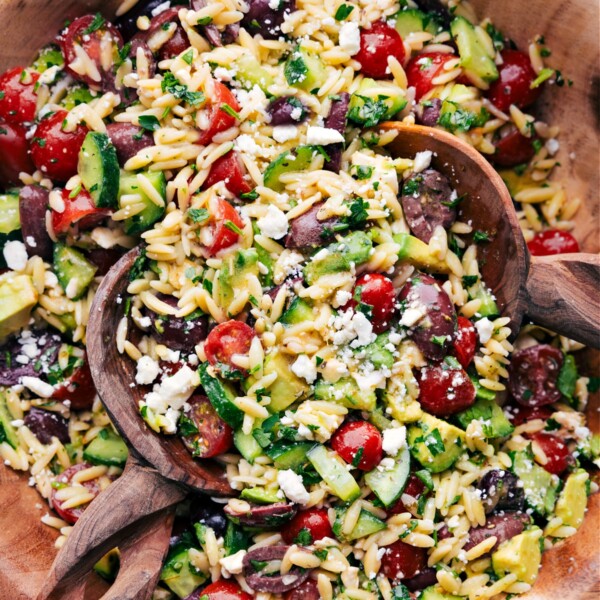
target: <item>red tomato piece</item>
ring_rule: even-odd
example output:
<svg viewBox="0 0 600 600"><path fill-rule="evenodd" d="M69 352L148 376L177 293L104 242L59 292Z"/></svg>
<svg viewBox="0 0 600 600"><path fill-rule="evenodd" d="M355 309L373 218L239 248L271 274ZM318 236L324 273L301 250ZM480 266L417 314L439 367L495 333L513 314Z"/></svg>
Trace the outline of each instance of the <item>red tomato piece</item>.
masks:
<svg viewBox="0 0 600 600"><path fill-rule="evenodd" d="M360 51L353 57L361 64L361 72L364 76L379 79L386 79L390 77L388 70L388 57L392 56L396 58L401 65L404 61L405 57L405 51L402 39L398 32L392 27L381 20L372 24L371 28L362 30L360 36Z"/></svg>
<svg viewBox="0 0 600 600"><path fill-rule="evenodd" d="M210 584L199 592L198 598L206 598L206 600L252 600L252 597L241 589L238 584L232 581L220 580Z"/></svg>
<svg viewBox="0 0 600 600"><path fill-rule="evenodd" d="M394 314L396 309L396 293L392 281L388 278L380 274L374 273L369 273L358 278L354 287L352 299L344 306L344 310L351 308L355 308L359 303L368 305L372 307L372 312L370 320L373 327L373 332L379 334L386 330L390 327L390 321Z"/></svg>
<svg viewBox="0 0 600 600"><path fill-rule="evenodd" d="M475 401L476 390L467 373L462 369L451 368L444 364L436 364L423 367L417 377L419 384L419 401L425 411L437 416L445 417L469 408Z"/></svg>
<svg viewBox="0 0 600 600"><path fill-rule="evenodd" d="M63 501L56 499L56 494L58 489L53 488L51 494L51 506L62 519L70 524L75 524L90 503L77 507L71 508L62 508ZM80 471L92 467L92 465L84 462L71 466L56 478L56 482L60 484L70 484L74 476ZM100 488L97 478L88 481L82 482L82 486L86 488L88 492L96 496L100 493Z"/></svg>
<svg viewBox="0 0 600 600"><path fill-rule="evenodd" d="M43 119L39 124L36 130L35 135L31 141L31 154L35 166L47 176L58 181L66 181L73 175L77 173L78 153L88 132L88 128L80 124L71 132L63 131L63 123L68 114L65 110L60 110Z"/></svg>
<svg viewBox="0 0 600 600"><path fill-rule="evenodd" d="M369 471L376 467L381 461L383 456L382 445L382 435L376 427L367 421L354 421L345 423L336 431L331 439L331 446L347 463L352 465L363 471Z"/></svg>
<svg viewBox="0 0 600 600"><path fill-rule="evenodd" d="M306 510L298 512L291 522L286 525L285 529L282 530L282 536L285 542L289 544L297 543L304 545L320 540L326 537L334 538L333 532L331 526L328 516L328 511L324 508L311 508ZM310 535L312 541L308 542L296 542L296 537L303 531L307 531Z"/></svg>
<svg viewBox="0 0 600 600"><path fill-rule="evenodd" d="M34 121L37 99L36 84L41 74L34 71L29 71L22 67L16 67L0 75L0 117L11 123L21 123Z"/></svg>
<svg viewBox="0 0 600 600"><path fill-rule="evenodd" d="M424 548L414 547L400 540L384 548L386 549L381 560L381 569L383 574L394 581L411 578L418 574L421 570L427 567L427 550Z"/></svg>
<svg viewBox="0 0 600 600"><path fill-rule="evenodd" d="M470 320L462 316L458 316L457 323L457 330L453 342L453 354L458 360L462 367L465 369L470 365L475 355L477 343L477 334L474 326Z"/></svg>
<svg viewBox="0 0 600 600"><path fill-rule="evenodd" d="M70 401L70 408L78 410L87 410L92 407L96 392L89 365L86 354L84 354L82 365L75 368L66 381L56 386L52 398L61 402Z"/></svg>
<svg viewBox="0 0 600 600"><path fill-rule="evenodd" d="M11 124L0 118L0 185L4 186L7 185L20 184L19 175L20 172L32 173L35 169L28 152L29 152L29 146L26 136L26 131L24 127L18 124Z"/></svg>
<svg viewBox="0 0 600 600"><path fill-rule="evenodd" d="M567 253L576 253L580 251L579 245L576 239L569 232L557 230L547 230L535 234L534 238L528 242L528 248L531 254L535 256L543 256Z"/></svg>
<svg viewBox="0 0 600 600"><path fill-rule="evenodd" d="M230 203L223 199L218 199L215 208L211 207L212 216L211 221L212 240L207 249L211 256L213 256L220 251L231 246L239 240L239 235L234 228L242 229L244 225L240 215Z"/></svg>
<svg viewBox="0 0 600 600"><path fill-rule="evenodd" d="M123 46L123 41L119 31L110 23L105 21L97 28L97 16L91 15L86 15L73 20L57 39L65 60L65 70L74 78L84 82L96 89L102 87L103 80L107 75L112 76L112 70L115 60L118 56L118 49ZM98 74L92 74L86 71L83 75L72 68L71 64L77 60L77 45L81 48L95 64ZM103 55L103 40L106 36L111 43L112 49L110 60L110 64L107 65Z"/></svg>
<svg viewBox="0 0 600 600"><path fill-rule="evenodd" d="M508 414L509 418L515 426L519 426L526 422L537 419L541 419L545 421L551 417L554 411L554 410L546 406L527 407L527 406L514 405L509 407Z"/></svg>
<svg viewBox="0 0 600 600"><path fill-rule="evenodd" d="M61 195L65 207L62 213L52 210L52 226L54 231L57 235L66 234L72 224L78 223L81 230L95 226L100 221L107 217L111 212L110 210L97 208L88 192L82 189L75 197L71 198L71 191L63 189Z"/></svg>
<svg viewBox="0 0 600 600"><path fill-rule="evenodd" d="M568 467L570 460L570 453L568 448L562 439L555 435L547 433L537 433L531 436L531 440L537 443L547 457L548 462L542 467L547 471L553 474L560 475Z"/></svg>
<svg viewBox="0 0 600 600"><path fill-rule="evenodd" d="M407 495L413 497L417 502L425 491L425 485L415 474L411 474L405 489L404 490L402 495ZM388 517L394 515L406 512L409 512L400 497L394 505L386 509Z"/></svg>
<svg viewBox="0 0 600 600"><path fill-rule="evenodd" d="M501 52L503 63L499 67L499 78L491 84L486 94L489 100L501 111L507 112L512 104L520 108L528 107L538 98L541 92L541 87L531 88L531 85L537 76L532 66L528 55L518 50L506 49Z"/></svg>
<svg viewBox="0 0 600 600"><path fill-rule="evenodd" d="M201 133L199 143L203 145L208 145L216 134L226 130L235 125L236 121L236 117L230 114L230 109L236 112L240 112L240 106L237 100L231 91L222 82L214 81L214 91L208 111L208 128Z"/></svg>
<svg viewBox="0 0 600 600"><path fill-rule="evenodd" d="M223 181L227 189L233 194L238 197L251 191L252 187L247 180L246 176L247 174L245 166L236 151L232 150L214 162L204 183L201 189L207 189L219 182Z"/></svg>
<svg viewBox="0 0 600 600"><path fill-rule="evenodd" d="M406 74L409 86L415 88L415 101L418 101L435 86L432 81L439 75L443 73L444 65L448 62L456 58L453 54L436 52L420 54L411 59L406 68Z"/></svg>
<svg viewBox="0 0 600 600"><path fill-rule="evenodd" d="M310 578L293 590L287 592L283 595L284 600L319 600L321 597L318 588L317 582L313 579Z"/></svg>
<svg viewBox="0 0 600 600"><path fill-rule="evenodd" d="M510 167L529 162L535 154L535 148L533 143L535 138L529 138L524 136L514 127L509 127L506 133L502 134L499 139L494 141L495 153L490 156L490 160L498 166Z"/></svg>
<svg viewBox="0 0 600 600"><path fill-rule="evenodd" d="M246 372L232 362L232 357L236 354L247 355L255 334L254 330L246 324L240 321L231 320L224 323L217 325L208 335L204 345L204 349L208 362L219 369L223 373L227 374L229 372L242 373Z"/></svg>

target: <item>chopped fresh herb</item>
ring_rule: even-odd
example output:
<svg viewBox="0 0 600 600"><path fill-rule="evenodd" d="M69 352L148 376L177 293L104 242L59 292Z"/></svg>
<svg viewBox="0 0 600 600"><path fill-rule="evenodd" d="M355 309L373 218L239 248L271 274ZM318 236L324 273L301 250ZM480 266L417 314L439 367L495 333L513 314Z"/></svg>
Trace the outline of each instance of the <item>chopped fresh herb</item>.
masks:
<svg viewBox="0 0 600 600"><path fill-rule="evenodd" d="M388 112L388 107L384 101L387 97L383 96L379 96L377 100L366 96L356 95L356 96L363 101L363 104L355 106L349 111L348 118L362 124L366 127L372 127L380 123L386 116Z"/></svg>
<svg viewBox="0 0 600 600"><path fill-rule="evenodd" d="M527 163L523 163L514 167L513 170L518 176L522 176L525 172L528 166Z"/></svg>
<svg viewBox="0 0 600 600"><path fill-rule="evenodd" d="M537 77L532 82L530 85L530 89L535 89L543 83L555 75L556 72L557 76L559 72L549 68L543 68L539 73Z"/></svg>
<svg viewBox="0 0 600 600"><path fill-rule="evenodd" d="M205 314L202 310L198 308L191 313L184 317L184 321L188 322L197 319L201 317Z"/></svg>
<svg viewBox="0 0 600 600"><path fill-rule="evenodd" d="M190 208L187 213L189 217L194 223L198 224L202 224L209 220L209 213L207 209L203 208L200 209Z"/></svg>
<svg viewBox="0 0 600 600"><path fill-rule="evenodd" d="M354 456L352 460L352 467L357 468L362 458L364 451L364 447L360 447Z"/></svg>
<svg viewBox="0 0 600 600"><path fill-rule="evenodd" d="M419 191L420 185L423 180L422 176L418 175L409 179L404 182L402 190L403 195L417 195Z"/></svg>
<svg viewBox="0 0 600 600"><path fill-rule="evenodd" d="M205 26L211 24L213 21L212 17L208 16L198 19L197 24L197 25L201 26Z"/></svg>
<svg viewBox="0 0 600 600"><path fill-rule="evenodd" d="M259 306L259 302L255 296L251 295L250 294L249 299L250 303L254 306L257 307Z"/></svg>
<svg viewBox="0 0 600 600"><path fill-rule="evenodd" d="M239 198L246 200L256 200L259 196L258 191L257 193L255 189L251 191L246 193L241 194Z"/></svg>
<svg viewBox="0 0 600 600"><path fill-rule="evenodd" d="M0 90L0 100L4 99L5 95L5 92L2 90Z"/></svg>
<svg viewBox="0 0 600 600"><path fill-rule="evenodd" d="M82 187L81 184L78 184L69 194L69 198L72 199L78 196L78 195L81 191Z"/></svg>
<svg viewBox="0 0 600 600"><path fill-rule="evenodd" d="M322 357L318 356L316 356L316 365L317 367L321 365L324 361L324 359Z"/></svg>
<svg viewBox="0 0 600 600"><path fill-rule="evenodd" d="M485 232L478 230L476 230L473 235L473 239L476 243L483 242L489 242L490 240L489 234Z"/></svg>
<svg viewBox="0 0 600 600"><path fill-rule="evenodd" d="M334 16L337 21L342 21L346 19L353 11L355 7L351 5L345 4L341 4L338 8Z"/></svg>
<svg viewBox="0 0 600 600"><path fill-rule="evenodd" d="M213 288L213 282L207 279L203 279L202 282L202 287L210 294L212 294Z"/></svg>
<svg viewBox="0 0 600 600"><path fill-rule="evenodd" d="M488 120L490 113L483 107L478 115L471 111L461 108L457 103L447 100L442 105L441 115L437 123L451 132L460 131L466 132L474 128L483 126Z"/></svg>
<svg viewBox="0 0 600 600"><path fill-rule="evenodd" d="M415 530L418 525L418 521L416 520L411 519L409 525L405 531L401 534L400 535L400 539L403 539L407 537L411 532Z"/></svg>
<svg viewBox="0 0 600 600"><path fill-rule="evenodd" d="M547 48L541 48L540 51L540 55L545 58L550 56L553 53Z"/></svg>
<svg viewBox="0 0 600 600"><path fill-rule="evenodd" d="M363 180L368 179L373 175L374 167L361 165L357 165L353 167L354 170L353 177L358 180Z"/></svg>
<svg viewBox="0 0 600 600"><path fill-rule="evenodd" d="M241 118L238 112L233 109L230 105L226 103L222 103L219 108L220 108L220 110L233 117L236 119L240 120Z"/></svg>
<svg viewBox="0 0 600 600"><path fill-rule="evenodd" d="M83 36L88 35L102 28L106 22L100 13L96 13L92 21L88 27L80 33Z"/></svg>
<svg viewBox="0 0 600 600"><path fill-rule="evenodd" d="M328 550L324 548L321 549L313 550L313 554L319 558L319 560L323 561L327 560L328 552Z"/></svg>
<svg viewBox="0 0 600 600"><path fill-rule="evenodd" d="M445 447L439 431L436 427L433 431L426 436L425 440L425 444L433 456L435 456L445 451Z"/></svg>
<svg viewBox="0 0 600 600"><path fill-rule="evenodd" d="M440 336L435 335L431 337L432 344L433 343L443 347L445 344L447 340L448 336L444 335Z"/></svg>
<svg viewBox="0 0 600 600"><path fill-rule="evenodd" d="M458 369L462 368L460 364L456 358L452 356L446 356L443 362L442 368Z"/></svg>
<svg viewBox="0 0 600 600"><path fill-rule="evenodd" d="M192 48L191 48L181 56L182 60L188 64L189 65L191 65L194 59L194 53Z"/></svg>
<svg viewBox="0 0 600 600"><path fill-rule="evenodd" d="M308 67L301 53L297 51L286 61L284 69L284 74L288 84L293 85L303 81L306 77L308 72Z"/></svg>
<svg viewBox="0 0 600 600"><path fill-rule="evenodd" d="M499 31L490 23L488 23L485 28L488 34L492 40L495 48L498 52L499 51L503 50L505 45L504 42L504 38L503 34Z"/></svg>
<svg viewBox="0 0 600 600"><path fill-rule="evenodd" d="M251 560L250 562L254 570L258 572L262 571L269 563L268 561L261 561Z"/></svg>
<svg viewBox="0 0 600 600"><path fill-rule="evenodd" d="M589 392L593 393L597 392L600 388L600 377L599 377L594 376L589 378L588 389Z"/></svg>
<svg viewBox="0 0 600 600"><path fill-rule="evenodd" d="M466 193L462 195L458 196L452 200L448 201L442 201L441 204L448 207L452 208L456 208L466 197Z"/></svg>
<svg viewBox="0 0 600 600"><path fill-rule="evenodd" d="M465 275L463 276L462 277L462 283L464 287L470 287L474 285L478 282L479 278L477 275Z"/></svg>
<svg viewBox="0 0 600 600"><path fill-rule="evenodd" d="M293 542L301 546L307 546L313 543L313 536L308 528L304 527L299 532L295 538Z"/></svg>
<svg viewBox="0 0 600 600"><path fill-rule="evenodd" d="M537 138L532 141L532 145L536 154L540 151L543 146L543 144L541 140Z"/></svg>
<svg viewBox="0 0 600 600"><path fill-rule="evenodd" d="M161 25L161 29L164 31L168 31L170 27L171 23L170 22L166 22Z"/></svg>
<svg viewBox="0 0 600 600"><path fill-rule="evenodd" d="M157 131L160 127L160 123L156 116L152 115L141 115L138 119L140 126L144 129L150 131Z"/></svg>
<svg viewBox="0 0 600 600"><path fill-rule="evenodd" d="M37 144L38 146L43 148L44 147L46 146L46 141L44 138L38 137L33 137L33 143Z"/></svg>
<svg viewBox="0 0 600 600"><path fill-rule="evenodd" d="M241 236L243 233L242 231L236 224L229 220L226 220L224 224L225 227L231 231Z"/></svg>
<svg viewBox="0 0 600 600"><path fill-rule="evenodd" d="M433 65L433 61L432 59L428 57L423 57L425 58L420 58L418 62L420 71L426 70L432 66Z"/></svg>
<svg viewBox="0 0 600 600"><path fill-rule="evenodd" d="M369 208L369 202L358 196L350 205L350 215L344 217L344 222L352 229L361 227L366 222L368 215L367 209Z"/></svg>
<svg viewBox="0 0 600 600"><path fill-rule="evenodd" d="M379 181L375 181L374 183L373 181L373 187L374 191L378 191L380 183Z"/></svg>
<svg viewBox="0 0 600 600"><path fill-rule="evenodd" d="M417 514L419 515L423 515L423 514L427 500L427 494L423 494L419 497L417 505Z"/></svg>
<svg viewBox="0 0 600 600"><path fill-rule="evenodd" d="M569 400L573 400L573 398L575 391L578 374L577 367L575 361L574 356L570 354L566 354L558 376L557 387L563 396Z"/></svg>
<svg viewBox="0 0 600 600"><path fill-rule="evenodd" d="M166 72L161 83L161 91L170 93L178 99L184 100L184 101L193 106L199 105L204 101L205 97L203 93L199 91L195 92L189 90L187 85L183 84L176 78L174 74L170 72Z"/></svg>
<svg viewBox="0 0 600 600"><path fill-rule="evenodd" d="M547 431L553 431L561 429L561 425L554 419L552 418L548 418L546 422L545 429Z"/></svg>
<svg viewBox="0 0 600 600"><path fill-rule="evenodd" d="M187 436L192 435L199 433L198 428L192 420L186 416L182 414L179 419L178 424L178 433L183 436Z"/></svg>
<svg viewBox="0 0 600 600"><path fill-rule="evenodd" d="M148 267L148 264L146 254L146 249L142 248L139 255L134 262L130 271L129 276L129 280L132 281L141 278Z"/></svg>
<svg viewBox="0 0 600 600"><path fill-rule="evenodd" d="M115 64L116 68L122 65L128 57L132 47L132 42L128 42L121 48L117 48L118 55L118 59Z"/></svg>
<svg viewBox="0 0 600 600"><path fill-rule="evenodd" d="M434 487L434 483L431 474L428 470L424 469L415 472L415 476L425 485L428 490L432 491Z"/></svg>

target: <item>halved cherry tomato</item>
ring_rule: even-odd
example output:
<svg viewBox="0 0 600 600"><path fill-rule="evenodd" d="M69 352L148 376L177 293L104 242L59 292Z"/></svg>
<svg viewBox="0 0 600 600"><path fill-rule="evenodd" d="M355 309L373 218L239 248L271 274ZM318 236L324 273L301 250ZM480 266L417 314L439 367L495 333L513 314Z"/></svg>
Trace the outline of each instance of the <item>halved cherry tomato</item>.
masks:
<svg viewBox="0 0 600 600"><path fill-rule="evenodd" d="M360 51L353 57L361 64L361 72L364 76L379 79L385 79L390 77L388 70L388 56L394 56L401 65L405 57L405 52L402 38L396 30L381 20L372 24L370 29L362 29L360 36Z"/></svg>
<svg viewBox="0 0 600 600"><path fill-rule="evenodd" d="M204 183L201 189L207 189L219 182L223 181L227 189L233 194L238 197L242 194L250 192L253 188L246 179L247 171L236 150L232 150L214 162Z"/></svg>
<svg viewBox="0 0 600 600"><path fill-rule="evenodd" d="M24 127L18 124L11 124L0 118L0 185L20 184L19 175L20 172L32 173L35 169L28 152L29 152L29 146L26 136L26 131Z"/></svg>
<svg viewBox="0 0 600 600"><path fill-rule="evenodd" d="M567 253L575 253L580 251L578 243L574 237L568 231L552 230L547 230L535 234L534 238L528 242L528 248L531 254L535 256L543 256Z"/></svg>
<svg viewBox="0 0 600 600"><path fill-rule="evenodd" d="M457 323L457 330L453 342L453 354L465 370L472 361L475 355L477 342L477 334L474 326L470 320L462 316L458 316Z"/></svg>
<svg viewBox="0 0 600 600"><path fill-rule="evenodd" d="M425 485L415 474L411 474L402 495L408 495L418 500L425 491ZM388 517L394 515L406 512L408 512L408 510L400 497L394 505L386 509Z"/></svg>
<svg viewBox="0 0 600 600"><path fill-rule="evenodd" d="M63 501L56 499L56 494L58 489L53 488L51 495L51 505L58 515L65 521L70 524L75 524L89 504L72 508L62 508ZM56 478L56 482L60 484L70 484L74 476L80 471L92 467L92 465L84 462L71 466ZM100 488L97 478L80 483L92 495L97 496L100 492Z"/></svg>
<svg viewBox="0 0 600 600"><path fill-rule="evenodd" d="M86 15L73 20L57 39L65 60L65 70L74 78L86 83L90 86L97 89L101 87L105 76L112 73L114 63L118 56L118 49L123 46L123 40L118 30L108 21L101 22L97 28L98 16ZM97 73L91 74L87 71L82 74L73 69L72 64L78 57L76 46L85 52L95 65ZM107 65L103 47L107 40L112 45L109 63Z"/></svg>
<svg viewBox="0 0 600 600"><path fill-rule="evenodd" d="M414 547L399 540L386 547L381 560L381 569L384 575L394 581L412 578L427 566L427 548Z"/></svg>
<svg viewBox="0 0 600 600"><path fill-rule="evenodd" d="M548 462L542 467L547 471L553 474L559 475L568 467L570 460L570 453L568 448L562 439L555 435L547 433L537 433L531 436L531 440L537 443L547 457Z"/></svg>
<svg viewBox="0 0 600 600"><path fill-rule="evenodd" d="M358 278L354 287L352 299L344 306L344 310L351 308L355 308L359 303L371 306L372 310L370 319L374 332L378 334L386 330L390 327L390 321L395 312L396 294L392 281L388 278L380 274L374 273L369 273Z"/></svg>
<svg viewBox="0 0 600 600"><path fill-rule="evenodd" d="M293 590L287 592L283 595L284 600L319 600L321 597L318 588L317 582L313 579L310 578Z"/></svg>
<svg viewBox="0 0 600 600"><path fill-rule="evenodd" d="M228 374L232 372L245 374L245 371L231 361L234 354L247 355L250 349L251 344L255 334L254 330L246 324L240 321L231 320L224 323L217 325L208 335L204 345L204 349L208 362L217 368L223 373Z"/></svg>
<svg viewBox="0 0 600 600"><path fill-rule="evenodd" d="M230 114L228 107L236 112L240 112L240 106L237 100L231 91L222 82L214 81L214 92L211 101L212 103L208 109L209 113L208 119L210 124L207 129L203 131L199 140L200 144L205 145L209 144L217 133L224 131L235 125L236 117Z"/></svg>
<svg viewBox="0 0 600 600"><path fill-rule="evenodd" d="M189 435L182 435L183 442L195 458L210 458L227 452L233 444L233 429L221 419L207 397L200 394L195 394L188 401L191 407L185 415L194 424L198 431Z"/></svg>
<svg viewBox="0 0 600 600"><path fill-rule="evenodd" d="M457 413L470 407L475 401L476 390L474 386L466 372L462 369L451 368L445 364L436 364L423 367L417 377L419 384L419 401L424 410L434 415L444 417Z"/></svg>
<svg viewBox="0 0 600 600"><path fill-rule="evenodd" d="M242 229L244 225L240 216L233 206L224 199L217 199L215 207L211 206L211 225L212 238L210 244L207 249L210 255L214 255L220 251L233 245L238 241L239 235L234 228Z"/></svg>
<svg viewBox="0 0 600 600"><path fill-rule="evenodd" d="M36 84L40 76L38 72L26 70L24 67L16 67L0 75L0 116L10 123L19 123L30 122L34 120L37 100Z"/></svg>
<svg viewBox="0 0 600 600"><path fill-rule="evenodd" d="M490 160L498 166L511 167L529 162L535 154L535 148L533 143L536 138L529 138L522 135L516 127L510 126L493 143L495 147L495 153L490 156Z"/></svg>
<svg viewBox="0 0 600 600"><path fill-rule="evenodd" d="M541 87L531 88L531 85L537 76L532 66L528 55L518 50L506 49L501 52L503 63L499 67L499 78L491 84L486 96L500 111L507 112L512 103L520 108L527 107L537 99L541 93Z"/></svg>
<svg viewBox="0 0 600 600"><path fill-rule="evenodd" d="M376 427L367 421L355 421L345 423L336 431L331 439L331 447L348 463L363 471L369 471L376 467L382 459L383 454L382 447L382 435Z"/></svg>
<svg viewBox="0 0 600 600"><path fill-rule="evenodd" d="M75 368L66 381L56 386L52 398L61 402L70 401L70 408L78 410L87 410L91 408L96 395L96 391L91 374L87 356L84 354L82 365Z"/></svg>
<svg viewBox="0 0 600 600"><path fill-rule="evenodd" d="M289 544L298 543L301 545L307 545L311 543L322 539L326 537L333 538L334 536L329 520L327 508L311 508L298 512L296 515L286 526L282 531L282 536L285 542ZM296 542L296 539L303 530L310 534L311 542L301 541Z"/></svg>
<svg viewBox="0 0 600 600"><path fill-rule="evenodd" d="M551 417L554 411L554 410L547 406L535 406L533 407L523 406L516 404L518 405L511 405L508 413L508 417L515 426L519 426L526 422L537 419L541 419L545 421Z"/></svg>
<svg viewBox="0 0 600 600"><path fill-rule="evenodd" d="M58 181L66 181L77 172L78 154L89 128L79 124L73 132L63 131L63 124L68 114L65 110L60 110L43 119L39 124L31 143L31 154L35 166L47 176Z"/></svg>
<svg viewBox="0 0 600 600"><path fill-rule="evenodd" d="M408 85L415 88L415 100L418 101L428 92L435 87L432 80L442 73L446 63L456 58L452 53L430 52L420 54L411 59L406 68L406 73Z"/></svg>
<svg viewBox="0 0 600 600"><path fill-rule="evenodd" d="M210 584L200 591L198 598L209 600L252 600L251 596L243 591L238 584L231 581L221 580Z"/></svg>
<svg viewBox="0 0 600 600"><path fill-rule="evenodd" d="M76 196L71 197L71 191L64 189L60 192L65 207L63 212L58 212L52 209L52 224L53 230L57 235L66 234L72 224L78 223L80 229L85 229L93 227L99 222L108 216L111 212L110 210L97 208L88 192L82 189Z"/></svg>

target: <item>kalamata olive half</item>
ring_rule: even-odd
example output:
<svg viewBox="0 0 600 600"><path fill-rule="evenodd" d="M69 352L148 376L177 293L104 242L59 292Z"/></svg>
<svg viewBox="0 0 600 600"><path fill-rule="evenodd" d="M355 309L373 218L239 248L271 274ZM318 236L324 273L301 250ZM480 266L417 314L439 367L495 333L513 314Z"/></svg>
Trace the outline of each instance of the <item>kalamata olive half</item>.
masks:
<svg viewBox="0 0 600 600"><path fill-rule="evenodd" d="M47 261L52 259L53 244L46 227L46 212L48 208L49 192L47 189L36 185L27 185L22 188L19 193L19 210L22 236L29 256L37 255Z"/></svg>
<svg viewBox="0 0 600 600"><path fill-rule="evenodd" d="M349 110L350 96L347 92L343 92L333 99L329 113L325 120L324 124L325 128L334 129L343 135L345 131L348 111ZM327 146L327 153L329 158L325 162L323 169L338 173L340 171L343 148L343 143L335 143Z"/></svg>
<svg viewBox="0 0 600 600"><path fill-rule="evenodd" d="M271 125L275 126L284 125L290 125L298 124L306 120L310 112L309 110L300 100L293 96L284 96L274 99L268 106L267 111L271 117Z"/></svg>
<svg viewBox="0 0 600 600"><path fill-rule="evenodd" d="M449 228L454 222L456 218L456 211L451 205L453 198L456 194L453 190L447 177L434 169L426 169L425 171L411 175L403 184L401 201L406 219L413 234L428 244L437 226L441 226L445 229Z"/></svg>
<svg viewBox="0 0 600 600"><path fill-rule="evenodd" d="M247 3L250 7L241 22L242 26L253 35L259 33L266 39L278 39L282 34L280 27L284 20L284 16L294 11L296 7L295 0L282 0L276 8L272 8L273 3L272 0L249 0Z"/></svg>
<svg viewBox="0 0 600 600"><path fill-rule="evenodd" d="M251 509L244 513L238 513L231 509L230 506L225 506L224 511L234 523L241 525L269 529L276 529L291 520L295 515L297 511L296 507L292 504L284 502L280 502L268 505L250 505Z"/></svg>
<svg viewBox="0 0 600 600"><path fill-rule="evenodd" d="M423 354L428 358L434 360L442 360L446 354L448 346L456 328L456 313L452 302L441 286L433 277L418 272L404 286L401 290L398 299L403 304L401 324L406 324L412 328L412 338Z"/></svg>
<svg viewBox="0 0 600 600"><path fill-rule="evenodd" d="M285 248L296 248L300 249L320 246L327 242L333 235L333 227L340 222L337 218L331 218L324 220L318 220L317 215L323 203L318 203L309 210L301 215L291 220L289 224L289 232L285 240Z"/></svg>
<svg viewBox="0 0 600 600"><path fill-rule="evenodd" d="M227 526L227 519L224 514L223 510L223 506L203 496L196 496L192 498L191 522L195 523L199 522L207 527L212 528L215 533L216 537L224 537Z"/></svg>
<svg viewBox="0 0 600 600"><path fill-rule="evenodd" d="M281 561L289 548L289 546L281 545L277 546L270 546L257 548L248 552L244 557L243 562L243 573L247 583L253 590L280 594L295 588L304 582L308 577L310 573L310 569L305 569L295 566L285 575L278 574L274 575L269 574L275 569L275 565L270 565L271 561ZM262 563L267 563L261 570L257 570Z"/></svg>
<svg viewBox="0 0 600 600"><path fill-rule="evenodd" d="M131 158L136 155L139 151L155 144L151 134L137 126L130 123L111 123L106 126L107 134L116 150L119 163L122 166Z"/></svg>
<svg viewBox="0 0 600 600"><path fill-rule="evenodd" d="M422 590L437 583L436 571L433 567L429 567L422 570L415 576L402 582L409 590L414 592Z"/></svg>
<svg viewBox="0 0 600 600"><path fill-rule="evenodd" d="M159 5L164 4L164 0L143 0L138 2L129 10L124 14L115 20L115 25L120 32L124 40L127 41L131 39L139 31L136 24L137 20L140 16L145 16L152 20L152 13Z"/></svg>
<svg viewBox="0 0 600 600"><path fill-rule="evenodd" d="M209 24L208 25L200 26L200 30L202 34L213 46L220 47L224 44L220 33L218 29L215 25ZM191 8L195 11L199 11L207 5L206 0L190 0Z"/></svg>
<svg viewBox="0 0 600 600"><path fill-rule="evenodd" d="M507 510L518 511L523 509L524 505L524 492L523 488L518 487L518 478L513 474L507 471L498 469L492 469L485 474L479 482L478 489L481 490L481 500L487 515L495 510Z"/></svg>
<svg viewBox="0 0 600 600"><path fill-rule="evenodd" d="M502 543L522 533L526 524L530 522L530 517L524 513L518 512L504 512L488 517L484 526L473 528L469 531L469 539L464 548L465 552L469 550L490 537L494 536L497 538L497 542L489 552L492 552Z"/></svg>
<svg viewBox="0 0 600 600"><path fill-rule="evenodd" d="M42 444L47 444L51 443L53 437L57 437L62 444L66 444L70 442L70 438L68 430L68 421L59 414L52 412L32 407L29 412L25 415L24 423Z"/></svg>
<svg viewBox="0 0 600 600"><path fill-rule="evenodd" d="M437 124L440 116L442 103L439 98L433 98L420 104L417 108L416 114L418 123L426 126L433 127Z"/></svg>

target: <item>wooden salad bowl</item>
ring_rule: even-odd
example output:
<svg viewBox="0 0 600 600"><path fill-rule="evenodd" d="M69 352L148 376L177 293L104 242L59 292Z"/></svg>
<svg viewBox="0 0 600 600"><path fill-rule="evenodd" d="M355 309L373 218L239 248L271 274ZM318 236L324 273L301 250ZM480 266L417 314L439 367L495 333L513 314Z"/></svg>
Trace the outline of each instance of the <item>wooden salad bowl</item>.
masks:
<svg viewBox="0 0 600 600"><path fill-rule="evenodd" d="M552 52L550 64L561 68L565 77L574 80L574 86L562 88L553 96L547 93L542 98L542 112L550 123L561 125L559 160L562 165L554 176L565 183L569 196L580 196L584 202L576 217L576 236L585 252L598 252L600 246L599 197L598 85L600 81L597 29L599 7L597 0L536 0L498 3L491 0L471 0L478 14L492 16L497 27L510 34L520 47L526 47L528 39L535 33L543 34ZM43 500L27 485L28 475L19 475L0 464L0 600L29 599L38 595L56 553L53 542L57 534L38 520L48 510ZM600 595L599 556L600 495L596 494L590 500L587 518L578 534L544 554L542 570L533 590L522 598L529 600L550 600L563 597L570 600L590 600ZM98 10L110 17L119 1L85 0L0 0L0 22L4 24L0 71L14 65L27 63L43 43L50 41L66 19ZM133 560L123 566L122 590L112 597L146 598L150 585L140 585L141 567ZM107 588L93 579L87 579L87 590L79 590L77 597L98 598ZM600 431L598 416L599 399L597 394L590 401L588 416L593 431ZM587 374L598 374L598 353L586 350ZM153 515L163 519L157 529L169 524L168 500L164 511ZM142 555L153 545L142 544ZM128 585L138 586L138 592L132 592ZM139 490L140 499L144 498L145 490ZM123 510L117 501L114 510ZM531 15L537 16L533 25Z"/></svg>

